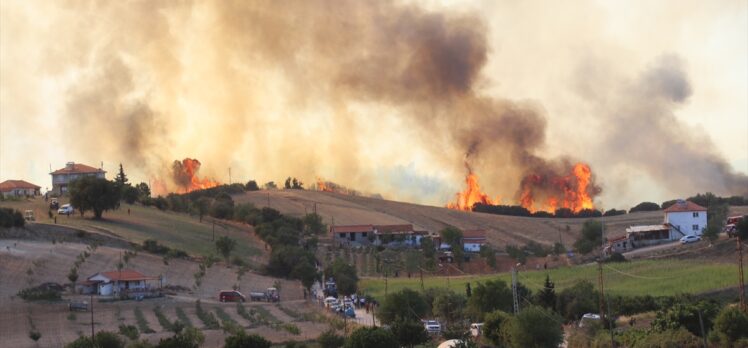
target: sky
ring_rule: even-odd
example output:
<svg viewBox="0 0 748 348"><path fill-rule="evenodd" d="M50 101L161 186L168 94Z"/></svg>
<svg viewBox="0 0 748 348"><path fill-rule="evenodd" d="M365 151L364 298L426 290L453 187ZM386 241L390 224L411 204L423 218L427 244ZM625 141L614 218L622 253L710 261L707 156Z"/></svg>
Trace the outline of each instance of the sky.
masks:
<svg viewBox="0 0 748 348"><path fill-rule="evenodd" d="M479 176L482 190L506 204L517 203L523 179L534 174L563 176L576 161L589 164L594 175L596 207L628 208L642 201L661 201L707 191L723 194L748 194L748 1L369 1L354 2L320 1L255 2L237 1L133 1L117 2L4 0L0 2L0 180L23 179L50 188L49 172L73 161L103 167L112 176L121 162L132 181L169 180L172 161L190 157L202 161L200 174L224 182L247 180L280 182L292 175L311 185L318 177L386 198L442 206L462 190L467 169Z"/></svg>

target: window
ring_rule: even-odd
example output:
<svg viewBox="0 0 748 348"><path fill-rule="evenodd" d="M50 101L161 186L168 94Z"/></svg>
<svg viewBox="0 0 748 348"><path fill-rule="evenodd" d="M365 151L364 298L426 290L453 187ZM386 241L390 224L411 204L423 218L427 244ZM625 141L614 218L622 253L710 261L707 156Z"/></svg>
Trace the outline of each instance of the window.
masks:
<svg viewBox="0 0 748 348"><path fill-rule="evenodd" d="M699 217L699 213L697 212L693 212L693 217Z"/></svg>
<svg viewBox="0 0 748 348"><path fill-rule="evenodd" d="M692 227L692 228L694 231L698 231L699 230L699 226L698 224L694 224Z"/></svg>
<svg viewBox="0 0 748 348"><path fill-rule="evenodd" d="M362 232L361 236L362 234L362 237L367 237L367 232Z"/></svg>
<svg viewBox="0 0 748 348"><path fill-rule="evenodd" d="M339 237L341 238L345 238L346 237L346 233L339 233Z"/></svg>

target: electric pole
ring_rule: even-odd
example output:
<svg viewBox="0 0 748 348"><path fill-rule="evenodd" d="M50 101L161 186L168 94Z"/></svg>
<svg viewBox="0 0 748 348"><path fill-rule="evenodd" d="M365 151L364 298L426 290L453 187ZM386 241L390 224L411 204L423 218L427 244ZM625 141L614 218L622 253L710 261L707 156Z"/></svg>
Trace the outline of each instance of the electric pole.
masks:
<svg viewBox="0 0 748 348"><path fill-rule="evenodd" d="M520 312L519 303L517 281L517 272L516 267L512 267L512 286L513 300L513 304L514 314L516 315Z"/></svg>
<svg viewBox="0 0 748 348"><path fill-rule="evenodd" d="M744 277L743 266L742 247L742 243L739 235L736 237L737 241L738 261L739 283L739 291L740 307L744 312L747 310L745 300Z"/></svg>
<svg viewBox="0 0 748 348"><path fill-rule="evenodd" d="M93 302L93 296L91 293L90 297L91 313L91 340L93 346L94 344L94 321Z"/></svg>
<svg viewBox="0 0 748 348"><path fill-rule="evenodd" d="M598 279L600 291L599 302L599 309L601 320L605 320L605 306L604 297L605 299L604 290L604 286L602 266L602 262L598 260Z"/></svg>

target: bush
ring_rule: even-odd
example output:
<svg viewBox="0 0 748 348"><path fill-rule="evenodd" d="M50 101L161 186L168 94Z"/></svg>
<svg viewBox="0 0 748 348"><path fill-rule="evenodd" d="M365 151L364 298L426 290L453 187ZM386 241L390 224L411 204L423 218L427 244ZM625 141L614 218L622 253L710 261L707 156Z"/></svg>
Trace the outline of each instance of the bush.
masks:
<svg viewBox="0 0 748 348"><path fill-rule="evenodd" d="M385 324L390 324L399 321L419 320L429 311L429 306L422 293L406 288L397 292L389 294L382 302L376 313L381 322Z"/></svg>
<svg viewBox="0 0 748 348"><path fill-rule="evenodd" d="M203 323L207 329L219 329L220 325L218 321L211 311L205 311L201 305L200 300L196 300L196 313L198 317Z"/></svg>
<svg viewBox="0 0 748 348"><path fill-rule="evenodd" d="M563 338L564 332L561 324L562 320L556 313L537 306L531 306L524 309L515 317L510 322L508 329L509 336L513 347L556 347L563 342Z"/></svg>
<svg viewBox="0 0 748 348"><path fill-rule="evenodd" d="M243 332L241 332L234 335L230 336L225 339L225 343L224 348L270 348L272 343L261 336L254 334L249 335Z"/></svg>
<svg viewBox="0 0 748 348"><path fill-rule="evenodd" d="M656 203L650 202L642 202L635 206L630 209L629 212L630 213L642 211L655 211L660 210L660 206Z"/></svg>
<svg viewBox="0 0 748 348"><path fill-rule="evenodd" d="M345 348L388 348L397 347L398 343L394 336L390 331L380 327L364 327L354 330L346 341L345 344Z"/></svg>
<svg viewBox="0 0 748 348"><path fill-rule="evenodd" d="M334 330L330 329L330 330L326 331L320 335L317 339L317 343L319 344L321 348L338 348L344 346L345 341L344 337L336 334Z"/></svg>
<svg viewBox="0 0 748 348"><path fill-rule="evenodd" d="M616 252L616 253L611 254L609 258L605 259L604 262L609 263L614 263L625 262L627 261L624 255L620 253Z"/></svg>
<svg viewBox="0 0 748 348"><path fill-rule="evenodd" d="M715 320L714 325L714 329L720 337L720 338L728 343L734 342L741 338L745 338L748 337L748 315L740 310L739 308L733 306L729 306L722 309Z"/></svg>
<svg viewBox="0 0 748 348"><path fill-rule="evenodd" d="M139 337L139 333L138 328L132 325L120 325L119 328L119 333L124 336L130 339L131 340L137 340Z"/></svg>
<svg viewBox="0 0 748 348"><path fill-rule="evenodd" d="M105 331L98 331L94 336L94 340L93 345L89 336L82 336L70 343L64 346L67 348L125 348L125 343L116 333Z"/></svg>
<svg viewBox="0 0 748 348"><path fill-rule="evenodd" d="M26 301L38 301L42 300L51 301L58 301L62 299L60 290L56 288L41 285L36 287L23 289L18 292L17 295L18 296Z"/></svg>
<svg viewBox="0 0 748 348"><path fill-rule="evenodd" d="M134 310L135 318L136 318L136 322L140 331L144 333L154 333L155 331L150 328L147 321L144 316L141 309L137 306Z"/></svg>
<svg viewBox="0 0 748 348"><path fill-rule="evenodd" d="M25 220L22 213L18 210L10 208L0 208L0 227L10 228L13 227L23 227L25 224Z"/></svg>

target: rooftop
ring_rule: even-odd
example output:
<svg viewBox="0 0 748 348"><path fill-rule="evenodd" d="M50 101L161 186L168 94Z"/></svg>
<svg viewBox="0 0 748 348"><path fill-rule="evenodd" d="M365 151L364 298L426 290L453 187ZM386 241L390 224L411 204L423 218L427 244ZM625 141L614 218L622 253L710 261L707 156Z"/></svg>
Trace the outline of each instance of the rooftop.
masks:
<svg viewBox="0 0 748 348"><path fill-rule="evenodd" d="M690 201L684 200L678 200L678 201L663 211L666 213L675 212L688 212L703 211L707 211L707 209L697 204Z"/></svg>
<svg viewBox="0 0 748 348"><path fill-rule="evenodd" d="M475 229L477 230L466 230L462 232L463 236L463 239L472 239L470 240L477 239L485 239L486 237L486 232L485 230L481 230Z"/></svg>
<svg viewBox="0 0 748 348"><path fill-rule="evenodd" d="M147 276L137 271L130 269L124 269L120 271L116 270L114 271L102 272L95 274L88 278L89 279L94 277L99 274L113 281L124 281L147 280L154 280L159 278L156 277Z"/></svg>
<svg viewBox="0 0 748 348"><path fill-rule="evenodd" d="M413 224L402 224L398 225L374 225L377 234L409 234L413 232Z"/></svg>
<svg viewBox="0 0 748 348"><path fill-rule="evenodd" d="M36 190L41 188L41 187L25 181L23 180L6 180L0 184L0 192L6 192L10 191L14 189L34 189Z"/></svg>
<svg viewBox="0 0 748 348"><path fill-rule="evenodd" d="M375 226L368 224L370 225L351 225L331 226L331 233L354 233L373 232Z"/></svg>
<svg viewBox="0 0 748 348"><path fill-rule="evenodd" d="M75 174L96 173L105 173L105 171L101 169L82 164L72 162L68 162L65 167L57 170L49 174L55 175L66 174Z"/></svg>
<svg viewBox="0 0 748 348"><path fill-rule="evenodd" d="M659 224L661 225L649 225L631 226L627 228L626 227L626 232L629 233L636 233L643 232L658 231L669 230L670 229L668 225L664 224Z"/></svg>

